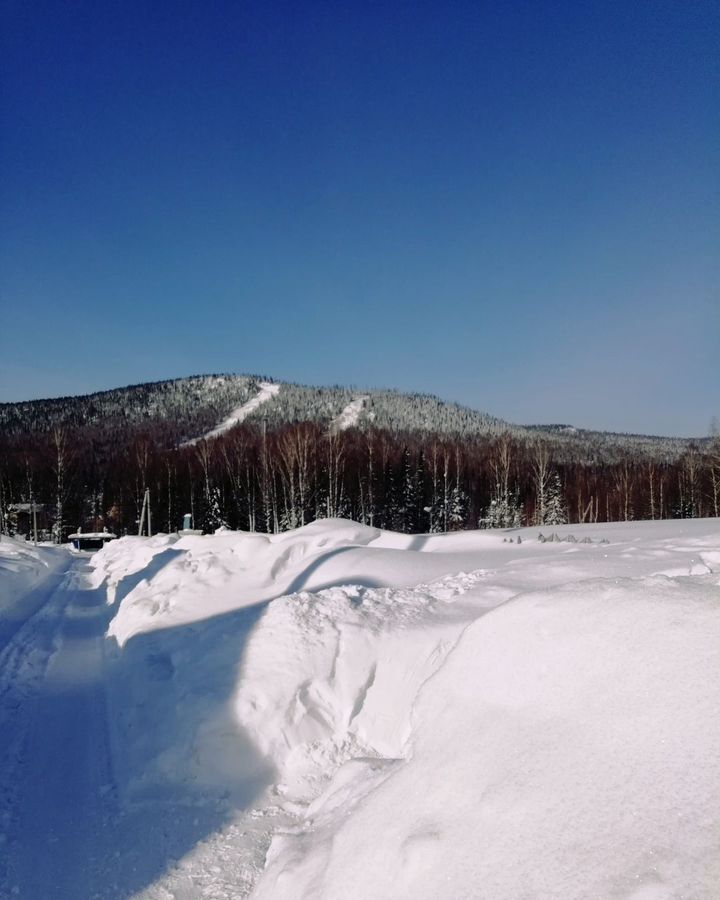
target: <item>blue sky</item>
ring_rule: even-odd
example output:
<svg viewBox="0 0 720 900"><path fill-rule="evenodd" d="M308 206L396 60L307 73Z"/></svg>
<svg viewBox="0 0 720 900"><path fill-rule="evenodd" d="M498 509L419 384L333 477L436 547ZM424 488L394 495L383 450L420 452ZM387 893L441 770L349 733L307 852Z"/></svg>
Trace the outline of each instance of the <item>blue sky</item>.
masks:
<svg viewBox="0 0 720 900"><path fill-rule="evenodd" d="M429 391L517 422L565 422L588 427L671 434L704 434L720 409L720 166L718 113L720 8L716 2L483 2L161 3L7 0L3 5L0 170L0 401L52 396L203 372L253 372L306 383L341 383Z"/></svg>

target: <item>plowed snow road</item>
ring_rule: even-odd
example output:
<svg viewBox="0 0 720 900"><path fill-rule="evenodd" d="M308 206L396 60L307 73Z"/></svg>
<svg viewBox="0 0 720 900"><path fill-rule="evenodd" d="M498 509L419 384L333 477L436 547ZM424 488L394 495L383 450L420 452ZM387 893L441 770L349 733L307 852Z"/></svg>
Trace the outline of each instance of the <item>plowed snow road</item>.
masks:
<svg viewBox="0 0 720 900"><path fill-rule="evenodd" d="M52 898L87 898L103 895L108 876L103 872L104 840L113 796L103 675L104 634L109 613L103 592L80 588L85 559L70 557L66 566L37 586L22 607L33 612L0 651L0 840L3 846L0 895L9 897Z"/></svg>
<svg viewBox="0 0 720 900"><path fill-rule="evenodd" d="M118 665L115 642L104 637L114 609L108 604L106 586L93 588L86 559L58 551L48 576L22 597L0 599L5 604L0 623L0 900L152 900L245 897L263 862L269 838L269 818L249 814L239 818L215 795L151 784L132 802L122 801L113 761L127 762L114 743L114 720L121 712L112 701L128 672Z"/></svg>

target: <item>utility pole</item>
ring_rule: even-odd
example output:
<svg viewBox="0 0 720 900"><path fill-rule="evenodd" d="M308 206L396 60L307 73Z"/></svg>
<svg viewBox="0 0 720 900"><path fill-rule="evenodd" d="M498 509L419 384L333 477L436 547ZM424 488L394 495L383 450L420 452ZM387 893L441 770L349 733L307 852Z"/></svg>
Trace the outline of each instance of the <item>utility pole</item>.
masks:
<svg viewBox="0 0 720 900"><path fill-rule="evenodd" d="M138 535L139 536L143 535L142 534L145 514L147 497L147 491L144 495L143 502L141 510L141 515L139 520Z"/></svg>
<svg viewBox="0 0 720 900"><path fill-rule="evenodd" d="M147 512L147 529L148 537L151 536L151 520L150 497L150 492L148 487L145 491L139 524L138 536L142 536L144 523L146 514Z"/></svg>

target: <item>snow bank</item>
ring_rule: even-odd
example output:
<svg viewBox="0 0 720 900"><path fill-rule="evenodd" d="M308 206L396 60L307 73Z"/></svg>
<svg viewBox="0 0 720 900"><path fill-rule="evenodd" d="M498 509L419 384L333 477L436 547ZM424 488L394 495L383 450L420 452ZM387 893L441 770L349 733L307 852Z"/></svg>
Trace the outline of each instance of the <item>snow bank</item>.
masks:
<svg viewBox="0 0 720 900"><path fill-rule="evenodd" d="M157 536L150 539L127 537L114 542L93 556L96 585L107 579L110 599L122 602L109 632L122 646L131 636L161 628L175 627L271 600L284 594L348 584L370 587L409 586L454 572L476 569L480 548L502 546L497 536L476 535L473 545L464 545L449 534L444 541L438 536L425 546L425 537L395 535L345 520L322 520L291 532L275 535L252 534L226 531L210 536ZM411 549L416 542L421 549Z"/></svg>
<svg viewBox="0 0 720 900"><path fill-rule="evenodd" d="M436 676L425 685L411 711L412 734L405 762L386 775L340 769L296 832L276 839L256 898L424 898L485 896L495 898L656 898L716 896L720 863L720 723L717 681L720 670L720 591L717 577L692 583L660 577L640 580L597 581L529 595L506 605L469 627Z"/></svg>
<svg viewBox="0 0 720 900"><path fill-rule="evenodd" d="M128 797L147 801L164 793L223 805L239 834L267 832L249 848L219 831L188 857L182 878L172 869L157 890L196 892L217 857L234 858L239 881L228 895L267 898L549 898L711 898L719 877L720 713L716 686L720 673L720 527L714 520L563 527L558 536L579 540L539 543L537 529L424 536L397 535L343 520L326 520L277 536L224 532L211 536L124 538L93 556L94 584L106 583L116 611L108 633L118 641L110 697L118 786Z"/></svg>
<svg viewBox="0 0 720 900"><path fill-rule="evenodd" d="M66 557L65 549L46 546L37 547L30 543L12 538L0 534L0 619L14 614L15 607L36 584L55 570Z"/></svg>
<svg viewBox="0 0 720 900"><path fill-rule="evenodd" d="M482 572L453 576L409 590L346 587L284 597L271 604L251 637L233 703L236 716L262 754L271 759L282 776L277 790L292 803L311 800L331 770L353 759L373 766L381 759L393 761L402 758L411 729L410 715L414 698L421 685L439 668L463 628L479 614L476 603L470 607L462 602L463 596L484 577Z"/></svg>
<svg viewBox="0 0 720 900"><path fill-rule="evenodd" d="M38 548L29 543L11 538L5 535L0 535L0 584L1 598L6 601L12 596L23 590L28 590L37 579L47 572L47 562Z"/></svg>

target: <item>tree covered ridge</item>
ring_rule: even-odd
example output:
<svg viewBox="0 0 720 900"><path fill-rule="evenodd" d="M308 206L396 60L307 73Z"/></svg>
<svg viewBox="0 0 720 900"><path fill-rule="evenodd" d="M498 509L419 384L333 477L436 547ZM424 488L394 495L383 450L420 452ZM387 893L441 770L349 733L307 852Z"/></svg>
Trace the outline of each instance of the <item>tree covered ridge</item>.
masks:
<svg viewBox="0 0 720 900"><path fill-rule="evenodd" d="M257 375L214 374L192 376L124 387L79 396L5 403L0 403L0 433L6 436L49 432L56 428L103 428L109 432L140 424L161 426L169 445L198 437L211 430L235 409L256 395L262 381L281 384L281 391L248 417L274 427L306 421L329 425L359 395L368 398L360 413L358 427L370 427L407 432L427 432L464 437L480 434L499 435L506 432L523 439L546 435L565 447L585 447L588 457L608 452L614 446L668 459L680 456L692 439L588 431L565 425L516 425L494 416L429 394L407 393L389 389L357 389L340 386L315 387L283 382Z"/></svg>
<svg viewBox="0 0 720 900"><path fill-rule="evenodd" d="M519 427L434 397L386 391L362 392L367 399L355 426L342 429L332 424L359 392L344 387L316 388L286 384L242 423L216 438L187 446L184 442L207 432L259 391L262 377L217 375L180 379L73 398L0 405L0 524L8 530L29 531L31 506L39 513L39 530L60 537L77 528L107 527L119 533L136 531L145 488L151 491L154 530L176 530L187 511L206 532L223 525L249 530L280 531L323 517L339 516L398 531L416 532L570 522L718 515L720 484L720 440L697 441L583 432L563 426Z"/></svg>
<svg viewBox="0 0 720 900"><path fill-rule="evenodd" d="M185 438L210 429L236 406L245 402L257 393L260 378L256 376L203 375L128 386L80 396L26 401L0 404L0 433L10 434L48 432L58 427L75 429L87 427L123 430L123 426L143 423L166 424L168 440Z"/></svg>

